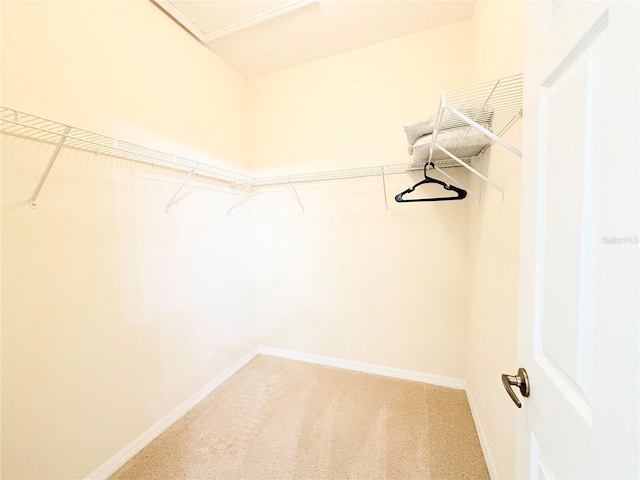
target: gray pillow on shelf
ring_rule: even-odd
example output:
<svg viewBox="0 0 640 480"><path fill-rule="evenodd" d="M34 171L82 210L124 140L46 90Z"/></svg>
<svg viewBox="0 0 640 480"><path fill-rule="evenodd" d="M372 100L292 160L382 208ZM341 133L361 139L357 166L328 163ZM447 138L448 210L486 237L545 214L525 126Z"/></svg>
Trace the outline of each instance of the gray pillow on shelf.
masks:
<svg viewBox="0 0 640 480"><path fill-rule="evenodd" d="M494 112L492 108L488 106L482 107L482 102L476 101L469 101L461 105L453 106L463 114L490 130ZM404 130L407 138L408 146L408 153L413 155L413 147L415 143L419 138L433 133L436 114L434 114L410 125L404 126ZM447 109L444 113L440 124L441 130L451 129L468 126L468 124Z"/></svg>

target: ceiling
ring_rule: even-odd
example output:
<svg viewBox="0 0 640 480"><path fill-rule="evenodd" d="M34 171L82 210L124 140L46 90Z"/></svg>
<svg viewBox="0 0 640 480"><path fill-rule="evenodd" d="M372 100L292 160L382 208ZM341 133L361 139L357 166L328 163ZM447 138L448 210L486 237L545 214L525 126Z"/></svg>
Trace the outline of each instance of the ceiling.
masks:
<svg viewBox="0 0 640 480"><path fill-rule="evenodd" d="M427 29L471 18L476 1L385 0L216 0L152 0L163 9L195 37L219 55L245 77L252 77Z"/></svg>

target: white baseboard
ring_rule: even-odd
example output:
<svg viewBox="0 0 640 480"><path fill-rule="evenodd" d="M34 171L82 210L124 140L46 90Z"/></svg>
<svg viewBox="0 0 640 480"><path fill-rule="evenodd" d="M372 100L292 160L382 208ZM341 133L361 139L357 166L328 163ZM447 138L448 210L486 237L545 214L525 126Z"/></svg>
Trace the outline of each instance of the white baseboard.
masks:
<svg viewBox="0 0 640 480"><path fill-rule="evenodd" d="M265 346L259 347L259 353L267 355L344 369L366 373L414 381L452 388L459 389L466 389L467 385L465 379L432 374L409 370L335 358Z"/></svg>
<svg viewBox="0 0 640 480"><path fill-rule="evenodd" d="M476 430L481 446L485 459L490 478L493 480L498 480L499 478L489 447L488 441L482 425L480 421L479 414L470 388L467 385L466 392L468 401L471 411Z"/></svg>
<svg viewBox="0 0 640 480"><path fill-rule="evenodd" d="M227 368L212 380L166 415L135 439L119 451L85 478L94 480L105 479L113 474L135 455L170 426L178 420L199 403L208 395L257 355L259 349L255 348Z"/></svg>

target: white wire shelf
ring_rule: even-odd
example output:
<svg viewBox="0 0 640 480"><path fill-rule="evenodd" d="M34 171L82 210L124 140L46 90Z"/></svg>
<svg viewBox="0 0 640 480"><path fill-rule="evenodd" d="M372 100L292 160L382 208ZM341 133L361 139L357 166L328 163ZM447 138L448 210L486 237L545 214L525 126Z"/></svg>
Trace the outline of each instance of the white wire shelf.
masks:
<svg viewBox="0 0 640 480"><path fill-rule="evenodd" d="M431 161L436 151L443 154L498 190L504 195L504 190L456 155L465 144L465 141L473 129L490 139L478 155L482 155L492 144L497 143L518 156L522 156L521 151L503 139L502 135L522 116L523 94L523 74L516 75L455 90L442 92L439 107L435 117L435 124L427 162ZM447 144L446 148L438 142L438 134L444 131L454 129L466 126L466 132Z"/></svg>
<svg viewBox="0 0 640 480"><path fill-rule="evenodd" d="M472 106L475 113L469 117L474 121L481 124L490 123L489 130L499 135L508 128L510 123L519 117L522 110L523 98L523 74L516 75L459 89L444 92L442 96L445 100L443 107L452 106L460 109L464 114L464 106ZM453 115L445 114L440 125L440 129L451 128L451 123L459 124L460 119Z"/></svg>
<svg viewBox="0 0 640 480"><path fill-rule="evenodd" d="M422 167L413 166L408 163L363 167L317 172L256 178L209 164L177 156L75 127L71 127L61 123L5 107L0 107L0 133L6 134L58 146L63 139L62 147L145 163L190 173L197 173L205 177L232 184L232 186L269 186L376 176L384 174L397 174L422 169Z"/></svg>
<svg viewBox="0 0 640 480"><path fill-rule="evenodd" d="M422 170L423 166L410 163L361 167L309 173L263 177L257 178L202 162L170 154L12 109L0 106L0 133L55 145L55 150L30 200L31 205L35 208L37 196L62 147L154 165L187 173L180 187L166 206L166 211L194 173L223 183L230 187L243 188L239 199L230 210L234 208L250 189L264 186L291 185L297 198L293 184L355 178L381 176L390 175ZM454 183L459 183L440 168L463 166L502 192L502 189L474 169L470 164L470 158L457 158L455 145L451 152L444 149L437 141L439 132L448 128L459 128L461 124L468 127L467 134L474 128L490 138L491 142L480 154L484 153L489 146L497 142L518 155L520 151L500 138L522 114L523 75L516 75L490 82L442 93L431 144L430 159L436 147L449 157L435 161L435 168ZM466 134L458 146L463 144Z"/></svg>
<svg viewBox="0 0 640 480"><path fill-rule="evenodd" d="M328 171L317 172L289 175L283 175L267 177L261 177L256 179L255 186L267 186L282 185L294 183L314 182L376 176L391 174L399 174L424 169L420 166L413 166L407 163L405 164L396 164L377 166L371 166Z"/></svg>
<svg viewBox="0 0 640 480"><path fill-rule="evenodd" d="M170 154L75 127L68 126L64 124L26 113L0 106L0 132L6 134L72 149L120 158L145 163L176 170L196 173L205 177L229 184L232 186L249 184L255 181L253 177L215 166L205 162L197 161Z"/></svg>

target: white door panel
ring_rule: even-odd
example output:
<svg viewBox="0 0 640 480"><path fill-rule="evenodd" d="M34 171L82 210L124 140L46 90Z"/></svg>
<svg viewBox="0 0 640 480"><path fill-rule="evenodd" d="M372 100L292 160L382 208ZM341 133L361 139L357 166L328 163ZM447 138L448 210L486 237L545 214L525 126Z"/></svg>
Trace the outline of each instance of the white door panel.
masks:
<svg viewBox="0 0 640 480"><path fill-rule="evenodd" d="M532 2L528 16L527 49L525 61L525 85L521 257L520 364L528 370L531 390L520 419L517 470L521 477L542 478L639 478L638 461L638 243L638 4L631 2Z"/></svg>

